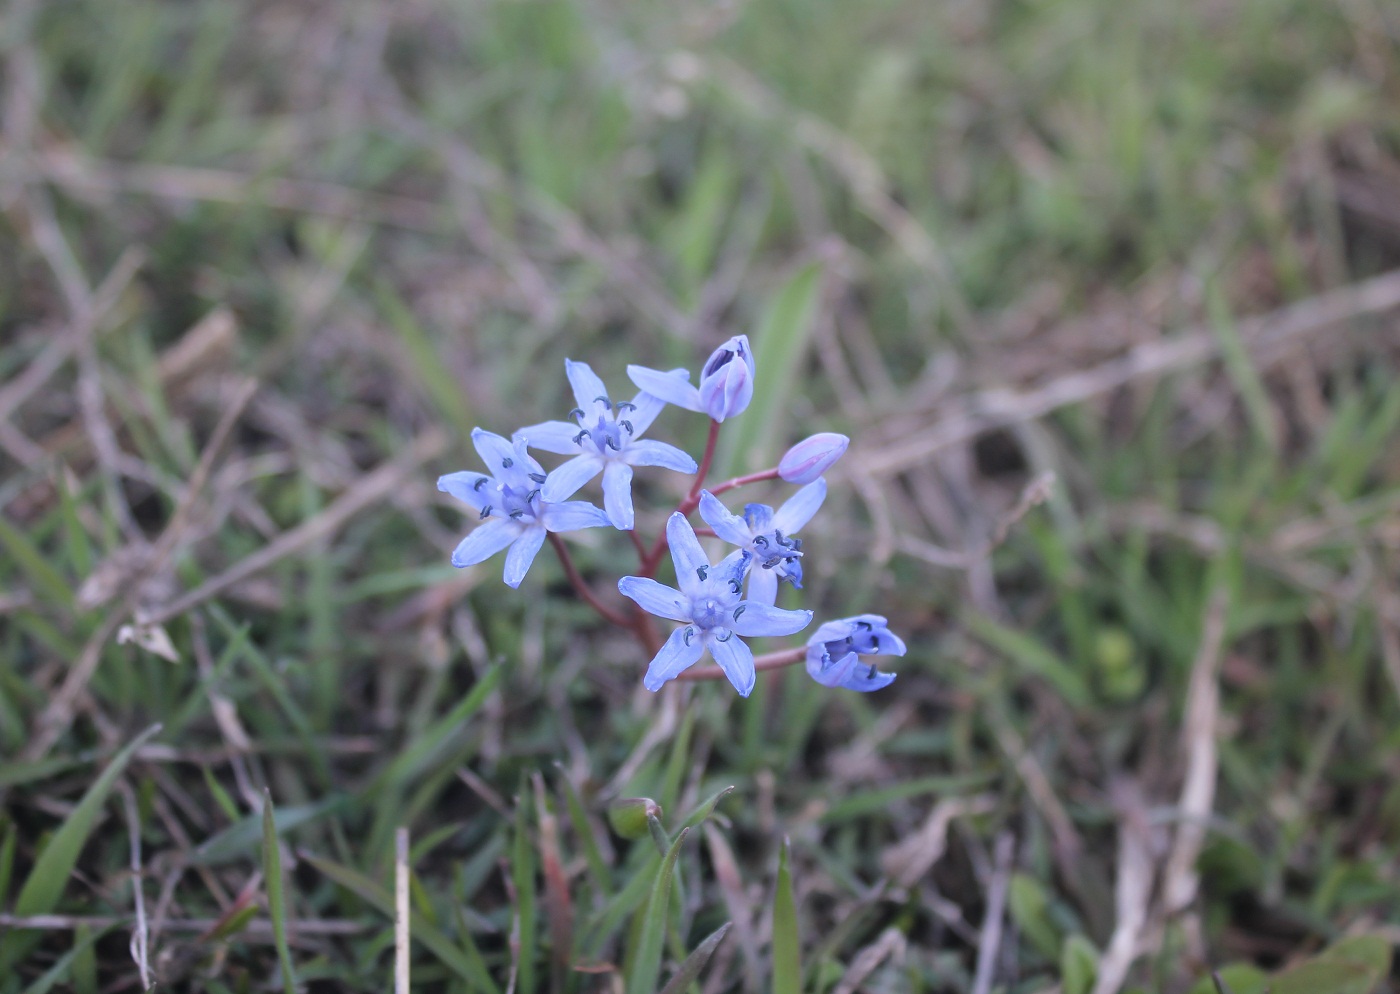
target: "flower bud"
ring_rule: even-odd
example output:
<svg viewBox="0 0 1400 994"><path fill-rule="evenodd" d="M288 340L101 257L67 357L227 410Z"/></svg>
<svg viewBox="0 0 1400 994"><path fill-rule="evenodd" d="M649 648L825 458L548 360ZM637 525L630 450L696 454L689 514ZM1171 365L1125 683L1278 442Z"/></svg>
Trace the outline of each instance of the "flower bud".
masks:
<svg viewBox="0 0 1400 994"><path fill-rule="evenodd" d="M747 336L741 335L731 338L712 353L701 373L699 391L701 410L718 423L747 409L752 398L755 367Z"/></svg>
<svg viewBox="0 0 1400 994"><path fill-rule="evenodd" d="M807 484L817 479L841 458L849 444L849 438L842 434L825 432L813 435L795 445L783 456L778 465L778 476L785 481L796 484Z"/></svg>
<svg viewBox="0 0 1400 994"><path fill-rule="evenodd" d="M651 833L649 820L658 818L662 813L661 805L649 798L623 798L608 807L607 814L608 820L615 832L624 839L633 840L641 838Z"/></svg>

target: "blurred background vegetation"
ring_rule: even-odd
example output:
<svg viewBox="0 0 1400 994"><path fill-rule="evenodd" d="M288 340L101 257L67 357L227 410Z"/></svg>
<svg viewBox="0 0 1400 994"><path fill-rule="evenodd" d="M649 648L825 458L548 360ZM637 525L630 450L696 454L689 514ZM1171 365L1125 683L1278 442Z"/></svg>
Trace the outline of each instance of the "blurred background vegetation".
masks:
<svg viewBox="0 0 1400 994"><path fill-rule="evenodd" d="M1383 991L1400 917L1400 456L1400 9L1385 0L870 0L729 0L672 4L561 0L8 1L0 17L0 991L194 990L387 991L395 827L412 829L415 991L654 991L645 960L661 947L661 976L725 921L735 922L693 989L786 992L1207 991L1215 967L1232 991ZM437 473L475 466L470 427L505 433L569 408L562 359L584 359L619 388L627 362L690 366L737 332L753 335L764 392L726 440L725 469L754 467L813 430L842 430L854 440L807 540L805 605L821 618L878 609L911 646L892 689L868 697L820 689L797 669L763 677L749 701L712 683L647 694L636 646L598 624L545 554L517 594L499 584L499 561L457 573L446 556L471 522L432 486ZM653 839L621 840L605 824L611 801L654 797L669 836L692 814L664 915L647 896L662 860ZM598 587L630 569L628 543L597 531L574 543ZM640 528L657 529L674 481L641 473ZM697 448L701 419L669 411L653 434ZM277 808L276 846L262 846L264 788ZM784 836L795 903L775 899ZM733 786L702 827L703 801Z"/></svg>

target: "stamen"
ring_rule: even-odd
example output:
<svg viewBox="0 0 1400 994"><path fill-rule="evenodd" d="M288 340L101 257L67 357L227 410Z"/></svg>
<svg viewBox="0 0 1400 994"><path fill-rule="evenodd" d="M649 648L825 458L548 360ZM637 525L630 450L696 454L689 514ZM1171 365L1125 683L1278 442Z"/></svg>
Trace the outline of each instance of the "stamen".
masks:
<svg viewBox="0 0 1400 994"><path fill-rule="evenodd" d="M707 573L710 566L700 566L696 568L696 572L700 580L703 581L707 579Z"/></svg>
<svg viewBox="0 0 1400 994"><path fill-rule="evenodd" d="M488 480L485 476L477 479L473 485L473 490L479 492Z"/></svg>
<svg viewBox="0 0 1400 994"><path fill-rule="evenodd" d="M581 423L582 419L586 416L584 411L580 408L576 407L568 413L567 417Z"/></svg>
<svg viewBox="0 0 1400 994"><path fill-rule="evenodd" d="M716 640L723 643L728 641L733 637L733 632L725 629L725 635L722 637L717 635L715 636Z"/></svg>
<svg viewBox="0 0 1400 994"><path fill-rule="evenodd" d="M689 626L684 630L683 637L684 644L688 647L692 642L695 635L694 627Z"/></svg>
<svg viewBox="0 0 1400 994"><path fill-rule="evenodd" d="M875 664L871 664L867 675L867 679L874 680L877 674L877 668Z"/></svg>
<svg viewBox="0 0 1400 994"><path fill-rule="evenodd" d="M615 406L617 411L620 413L630 410L635 410L637 409L636 405L630 402L627 402L618 402Z"/></svg>
<svg viewBox="0 0 1400 994"><path fill-rule="evenodd" d="M865 621L857 621L856 625L858 629L869 631L873 630L873 624Z"/></svg>
<svg viewBox="0 0 1400 994"><path fill-rule="evenodd" d="M629 435L633 435L635 432L632 424L630 420L622 419L618 423L626 429Z"/></svg>
<svg viewBox="0 0 1400 994"><path fill-rule="evenodd" d="M762 535L754 537L753 542L757 548L762 548L766 549L769 545L767 538Z"/></svg>
<svg viewBox="0 0 1400 994"><path fill-rule="evenodd" d="M523 510L518 509L510 512L509 517L514 520L517 520L523 517L524 513Z"/></svg>
<svg viewBox="0 0 1400 994"><path fill-rule="evenodd" d="M526 496L526 503L531 503L542 492L539 487L528 492Z"/></svg>
<svg viewBox="0 0 1400 994"><path fill-rule="evenodd" d="M594 398L595 402L601 402L607 410L612 410L612 405L608 397L604 396L601 396Z"/></svg>
<svg viewBox="0 0 1400 994"><path fill-rule="evenodd" d="M514 464L513 458L506 457L508 458L503 459L502 464L503 468L507 469L511 468Z"/></svg>
<svg viewBox="0 0 1400 994"><path fill-rule="evenodd" d="M529 479L536 483L543 484L546 480L546 475L541 473L530 473L528 475Z"/></svg>
<svg viewBox="0 0 1400 994"><path fill-rule="evenodd" d="M791 541L785 538L780 530L775 529L774 532L775 539L778 545L785 547L790 547Z"/></svg>
<svg viewBox="0 0 1400 994"><path fill-rule="evenodd" d="M492 513L492 505L487 504L483 507L479 515L479 519L483 519Z"/></svg>
<svg viewBox="0 0 1400 994"><path fill-rule="evenodd" d="M589 437L590 433L586 428L575 435L572 440L577 445L582 445L583 440Z"/></svg>
<svg viewBox="0 0 1400 994"><path fill-rule="evenodd" d="M605 440L607 447L614 449L616 451L620 451L621 446L618 441L613 438L611 434L607 435Z"/></svg>
<svg viewBox="0 0 1400 994"><path fill-rule="evenodd" d="M737 594L741 593L742 586L741 582L737 580L730 580L729 583L732 593Z"/></svg>
<svg viewBox="0 0 1400 994"><path fill-rule="evenodd" d="M784 561L784 557L780 555L776 555L766 560L762 563L762 568L766 569L770 569Z"/></svg>
<svg viewBox="0 0 1400 994"><path fill-rule="evenodd" d="M748 604L741 604L733 611L733 619L737 622L741 616L747 609Z"/></svg>

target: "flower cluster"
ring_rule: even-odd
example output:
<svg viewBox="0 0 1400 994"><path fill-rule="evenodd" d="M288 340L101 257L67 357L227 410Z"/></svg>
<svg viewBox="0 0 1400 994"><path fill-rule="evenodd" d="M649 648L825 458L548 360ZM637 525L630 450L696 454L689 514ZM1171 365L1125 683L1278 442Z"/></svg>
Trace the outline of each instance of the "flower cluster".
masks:
<svg viewBox="0 0 1400 994"><path fill-rule="evenodd" d="M639 558L639 573L621 578L617 590L633 604L629 612L607 605L579 575L562 540L552 539L574 588L606 619L627 628L653 656L642 682L653 692L672 679L726 678L743 697L752 692L758 670L802 662L818 684L861 691L879 690L895 679L860 657L905 654L904 644L877 614L824 622L804 646L755 657L745 638L791 636L809 627L813 612L776 607L780 583L802 588L804 549L796 535L820 509L828 489L822 474L843 455L850 441L843 435L820 432L793 446L773 468L703 488L722 423L744 412L753 395L756 366L747 336L729 338L706 361L696 387L685 369L662 371L634 365L626 369L638 392L629 400L616 399L587 364L566 359L565 370L577 405L563 419L522 427L509 439L478 428L471 437L487 472L458 471L439 478L438 489L467 504L482 522L454 549L452 565L468 568L505 549L504 582L518 588L547 538L579 529L609 526L632 534ZM650 548L636 533L632 483L636 468L658 468L695 476L689 491ZM704 414L711 420L708 441L700 462L672 444L642 437L667 404ZM800 487L777 508L750 502L736 515L717 496L738 487L776 478ZM711 535L735 548L717 562L710 561L688 516L697 510ZM603 507L572 497L601 474ZM659 582L654 575L667 549L674 566L675 586ZM547 473L529 450L570 457ZM656 632L653 617L678 623L665 639ZM717 666L693 668L707 652Z"/></svg>

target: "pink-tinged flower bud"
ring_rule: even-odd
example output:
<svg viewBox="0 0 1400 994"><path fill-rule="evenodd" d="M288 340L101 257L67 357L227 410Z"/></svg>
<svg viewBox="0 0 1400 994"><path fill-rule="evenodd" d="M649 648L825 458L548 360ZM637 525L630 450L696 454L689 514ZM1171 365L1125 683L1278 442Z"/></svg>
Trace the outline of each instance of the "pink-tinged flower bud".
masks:
<svg viewBox="0 0 1400 994"><path fill-rule="evenodd" d="M797 484L807 484L817 479L841 458L849 444L849 438L842 434L825 432L813 435L795 445L783 456L778 465L778 475L786 482Z"/></svg>
<svg viewBox="0 0 1400 994"><path fill-rule="evenodd" d="M755 366L747 336L742 335L731 338L713 352L701 373L699 389L700 409L718 423L743 412L751 402L754 386Z"/></svg>

